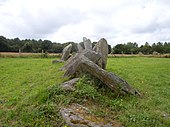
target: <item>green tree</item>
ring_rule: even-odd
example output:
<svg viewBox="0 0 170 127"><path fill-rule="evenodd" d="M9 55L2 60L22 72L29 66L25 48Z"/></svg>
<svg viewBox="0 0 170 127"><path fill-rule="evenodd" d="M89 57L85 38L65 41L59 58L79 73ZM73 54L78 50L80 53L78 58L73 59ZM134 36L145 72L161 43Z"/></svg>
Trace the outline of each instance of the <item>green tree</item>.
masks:
<svg viewBox="0 0 170 127"><path fill-rule="evenodd" d="M164 53L170 53L170 42L165 42L164 45Z"/></svg>
<svg viewBox="0 0 170 127"><path fill-rule="evenodd" d="M0 36L0 52L6 52L10 51L10 47L8 43L6 38L2 36Z"/></svg>
<svg viewBox="0 0 170 127"><path fill-rule="evenodd" d="M152 51L155 51L159 53L164 53L165 52L165 48L164 50L165 46L162 44L164 43L158 42L157 44L153 43L152 46ZM165 43L165 45L166 45L166 44Z"/></svg>
<svg viewBox="0 0 170 127"><path fill-rule="evenodd" d="M62 53L63 48L62 44L58 43L53 43L51 49L50 51L49 49L49 52L58 53Z"/></svg>
<svg viewBox="0 0 170 127"><path fill-rule="evenodd" d="M42 50L46 51L45 52L49 50L52 43L52 42L48 40L44 40L43 42L42 40L41 46Z"/></svg>
<svg viewBox="0 0 170 127"><path fill-rule="evenodd" d="M125 49L126 49L125 44L117 44L113 49L113 53L116 54L120 54L124 53Z"/></svg>
<svg viewBox="0 0 170 127"><path fill-rule="evenodd" d="M157 52L162 53L164 52L163 45L163 43L159 42L157 44Z"/></svg>
<svg viewBox="0 0 170 127"><path fill-rule="evenodd" d="M128 42L126 46L126 53L129 54L137 54L138 52L138 44L136 42L132 43L133 42Z"/></svg>
<svg viewBox="0 0 170 127"><path fill-rule="evenodd" d="M150 43L146 42L145 45L141 45L140 50L143 54L151 54L152 52L152 47L148 44Z"/></svg>
<svg viewBox="0 0 170 127"><path fill-rule="evenodd" d="M33 52L33 48L32 43L33 42L29 41L27 42L26 42L22 48L22 51L25 52Z"/></svg>

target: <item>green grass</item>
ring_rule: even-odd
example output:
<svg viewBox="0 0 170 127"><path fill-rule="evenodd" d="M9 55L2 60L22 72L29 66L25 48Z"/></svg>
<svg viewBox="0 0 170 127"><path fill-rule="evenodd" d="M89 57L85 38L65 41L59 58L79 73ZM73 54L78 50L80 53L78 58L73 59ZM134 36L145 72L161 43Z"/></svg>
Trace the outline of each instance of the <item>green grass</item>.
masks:
<svg viewBox="0 0 170 127"><path fill-rule="evenodd" d="M60 86L63 81L67 80L62 77L63 73L59 69L64 64L60 63L56 64L51 64L52 59L42 58L44 59L28 58L0 58L0 127L3 126L9 127L10 126L64 126L65 124L58 112L61 107L66 106L72 103L78 103L87 106L94 115L118 120L123 126L130 127L170 127L170 79L170 59L160 58L133 57L125 58L119 58L109 58L108 61L107 70L113 72L123 78L142 93L142 97L136 97L128 95L123 97L115 94L106 87L99 81L88 75L82 76L80 81L76 85L76 90L73 92L64 91Z"/></svg>
<svg viewBox="0 0 170 127"><path fill-rule="evenodd" d="M125 123L125 125L134 127L137 126L154 126L152 127L159 126L170 126L170 118L164 118L163 115L164 113L170 114L170 91L169 93L170 85L170 59L152 58L148 58L139 57L135 58L125 58L113 59L109 59L108 70L114 72L119 75L123 78L125 79L136 88L138 88L141 92L143 94L142 98L134 98L130 97L127 101L127 98L123 98L124 100L123 105L126 105L127 110L124 110L123 113L125 115L118 117L122 120L121 121Z"/></svg>
<svg viewBox="0 0 170 127"><path fill-rule="evenodd" d="M58 65L52 65L51 63L51 59L47 59L17 58L1 58L0 61L0 125L7 126L18 125L22 126L39 125L43 125L45 118L46 117L42 118L39 115L40 112L38 110L41 106L41 104L43 104L47 101L48 97L48 94L46 90L57 83L61 83L64 79L62 77L63 72L57 70L61 67L61 66L60 62Z"/></svg>

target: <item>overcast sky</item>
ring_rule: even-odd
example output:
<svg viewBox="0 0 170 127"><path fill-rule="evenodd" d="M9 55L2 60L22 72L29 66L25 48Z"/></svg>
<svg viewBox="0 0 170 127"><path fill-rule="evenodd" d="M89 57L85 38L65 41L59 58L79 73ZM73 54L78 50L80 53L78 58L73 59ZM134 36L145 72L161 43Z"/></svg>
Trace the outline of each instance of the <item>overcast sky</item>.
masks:
<svg viewBox="0 0 170 127"><path fill-rule="evenodd" d="M161 42L170 41L170 0L0 0L0 35L4 36L8 38L13 38L18 37L22 39L30 38L31 39L47 39L52 41L61 43L69 41L80 42L84 36L91 39L91 41L97 41L101 38L106 38L109 43L113 46L119 43L133 42L137 42L139 44L143 44L147 41L151 44L154 42L163 41Z"/></svg>

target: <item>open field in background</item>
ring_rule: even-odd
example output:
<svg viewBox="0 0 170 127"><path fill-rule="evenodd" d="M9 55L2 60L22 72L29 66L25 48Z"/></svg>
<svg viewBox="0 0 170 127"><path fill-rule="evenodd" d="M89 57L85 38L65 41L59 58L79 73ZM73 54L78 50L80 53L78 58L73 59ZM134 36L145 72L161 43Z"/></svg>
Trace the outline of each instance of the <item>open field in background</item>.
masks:
<svg viewBox="0 0 170 127"><path fill-rule="evenodd" d="M54 126L61 127L65 125L58 112L61 107L66 106L72 103L78 103L88 107L94 115L116 120L126 127L169 127L170 125L170 74L170 59L163 58L141 57L117 57L108 59L107 70L115 73L126 80L129 83L136 88L142 93L142 97L126 96L118 96L113 93L100 82L96 80L93 81L89 75L83 76L76 86L76 90L73 92L65 92L60 88L60 84L68 79L62 78L63 72L59 71L59 68L63 66L63 63L51 64L51 62L55 58L42 58L44 59L36 58L0 58L0 127L3 126Z"/></svg>
<svg viewBox="0 0 170 127"><path fill-rule="evenodd" d="M39 58L44 57L42 58L47 57L53 58L57 57L61 57L62 53L46 53L48 54L42 53L25 53L9 52L0 52L0 58L7 58L5 57L9 58L24 57L28 57ZM134 57L138 56L151 57L166 58L170 58L170 53L168 54L159 54L155 55L149 54L151 55L136 54L110 54L107 56L112 57L129 57L136 56Z"/></svg>
<svg viewBox="0 0 170 127"><path fill-rule="evenodd" d="M61 54L60 53L56 54L58 53L47 53L49 54L43 53L23 53L9 52L0 52L0 57L3 58L11 58L22 57L20 58L24 57L28 57L39 58L44 57L42 58L47 57L53 58L57 57L61 57Z"/></svg>

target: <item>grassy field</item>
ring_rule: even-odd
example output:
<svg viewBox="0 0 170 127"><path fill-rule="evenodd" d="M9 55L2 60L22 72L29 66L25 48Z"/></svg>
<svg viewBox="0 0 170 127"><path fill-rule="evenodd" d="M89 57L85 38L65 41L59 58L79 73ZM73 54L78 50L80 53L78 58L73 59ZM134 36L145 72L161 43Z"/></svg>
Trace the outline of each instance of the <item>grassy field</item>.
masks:
<svg viewBox="0 0 170 127"><path fill-rule="evenodd" d="M53 59L43 58L0 58L0 127L19 126L54 126L61 127L65 125L65 124L58 112L61 107L66 106L72 103L78 103L88 107L94 115L116 120L122 124L122 126L131 127L169 127L170 125L170 59L166 58L131 57L123 58L109 58L108 61L107 70L115 73L130 83L142 93L142 97L126 96L122 97L112 93L109 89L102 85L102 83L95 79L94 80L88 75L82 76L80 81L76 85L76 90L72 92L65 91L61 89L60 84L67 79L62 78L63 72L59 71L59 68L64 64L60 63L56 64L50 64Z"/></svg>
<svg viewBox="0 0 170 127"><path fill-rule="evenodd" d="M57 58L61 57L62 53L26 53L10 52L0 52L0 58L54 58L58 57ZM168 54L159 54L155 55L151 54L147 55L139 54L109 54L108 56L109 58L116 57L136 57L140 56L141 58L141 56L145 57L149 57L164 58L170 58L170 53L166 53Z"/></svg>
<svg viewBox="0 0 170 127"><path fill-rule="evenodd" d="M48 58L46 57L51 58L61 57L61 53L25 53L11 52L0 52L0 58L20 58L18 57L23 58Z"/></svg>

